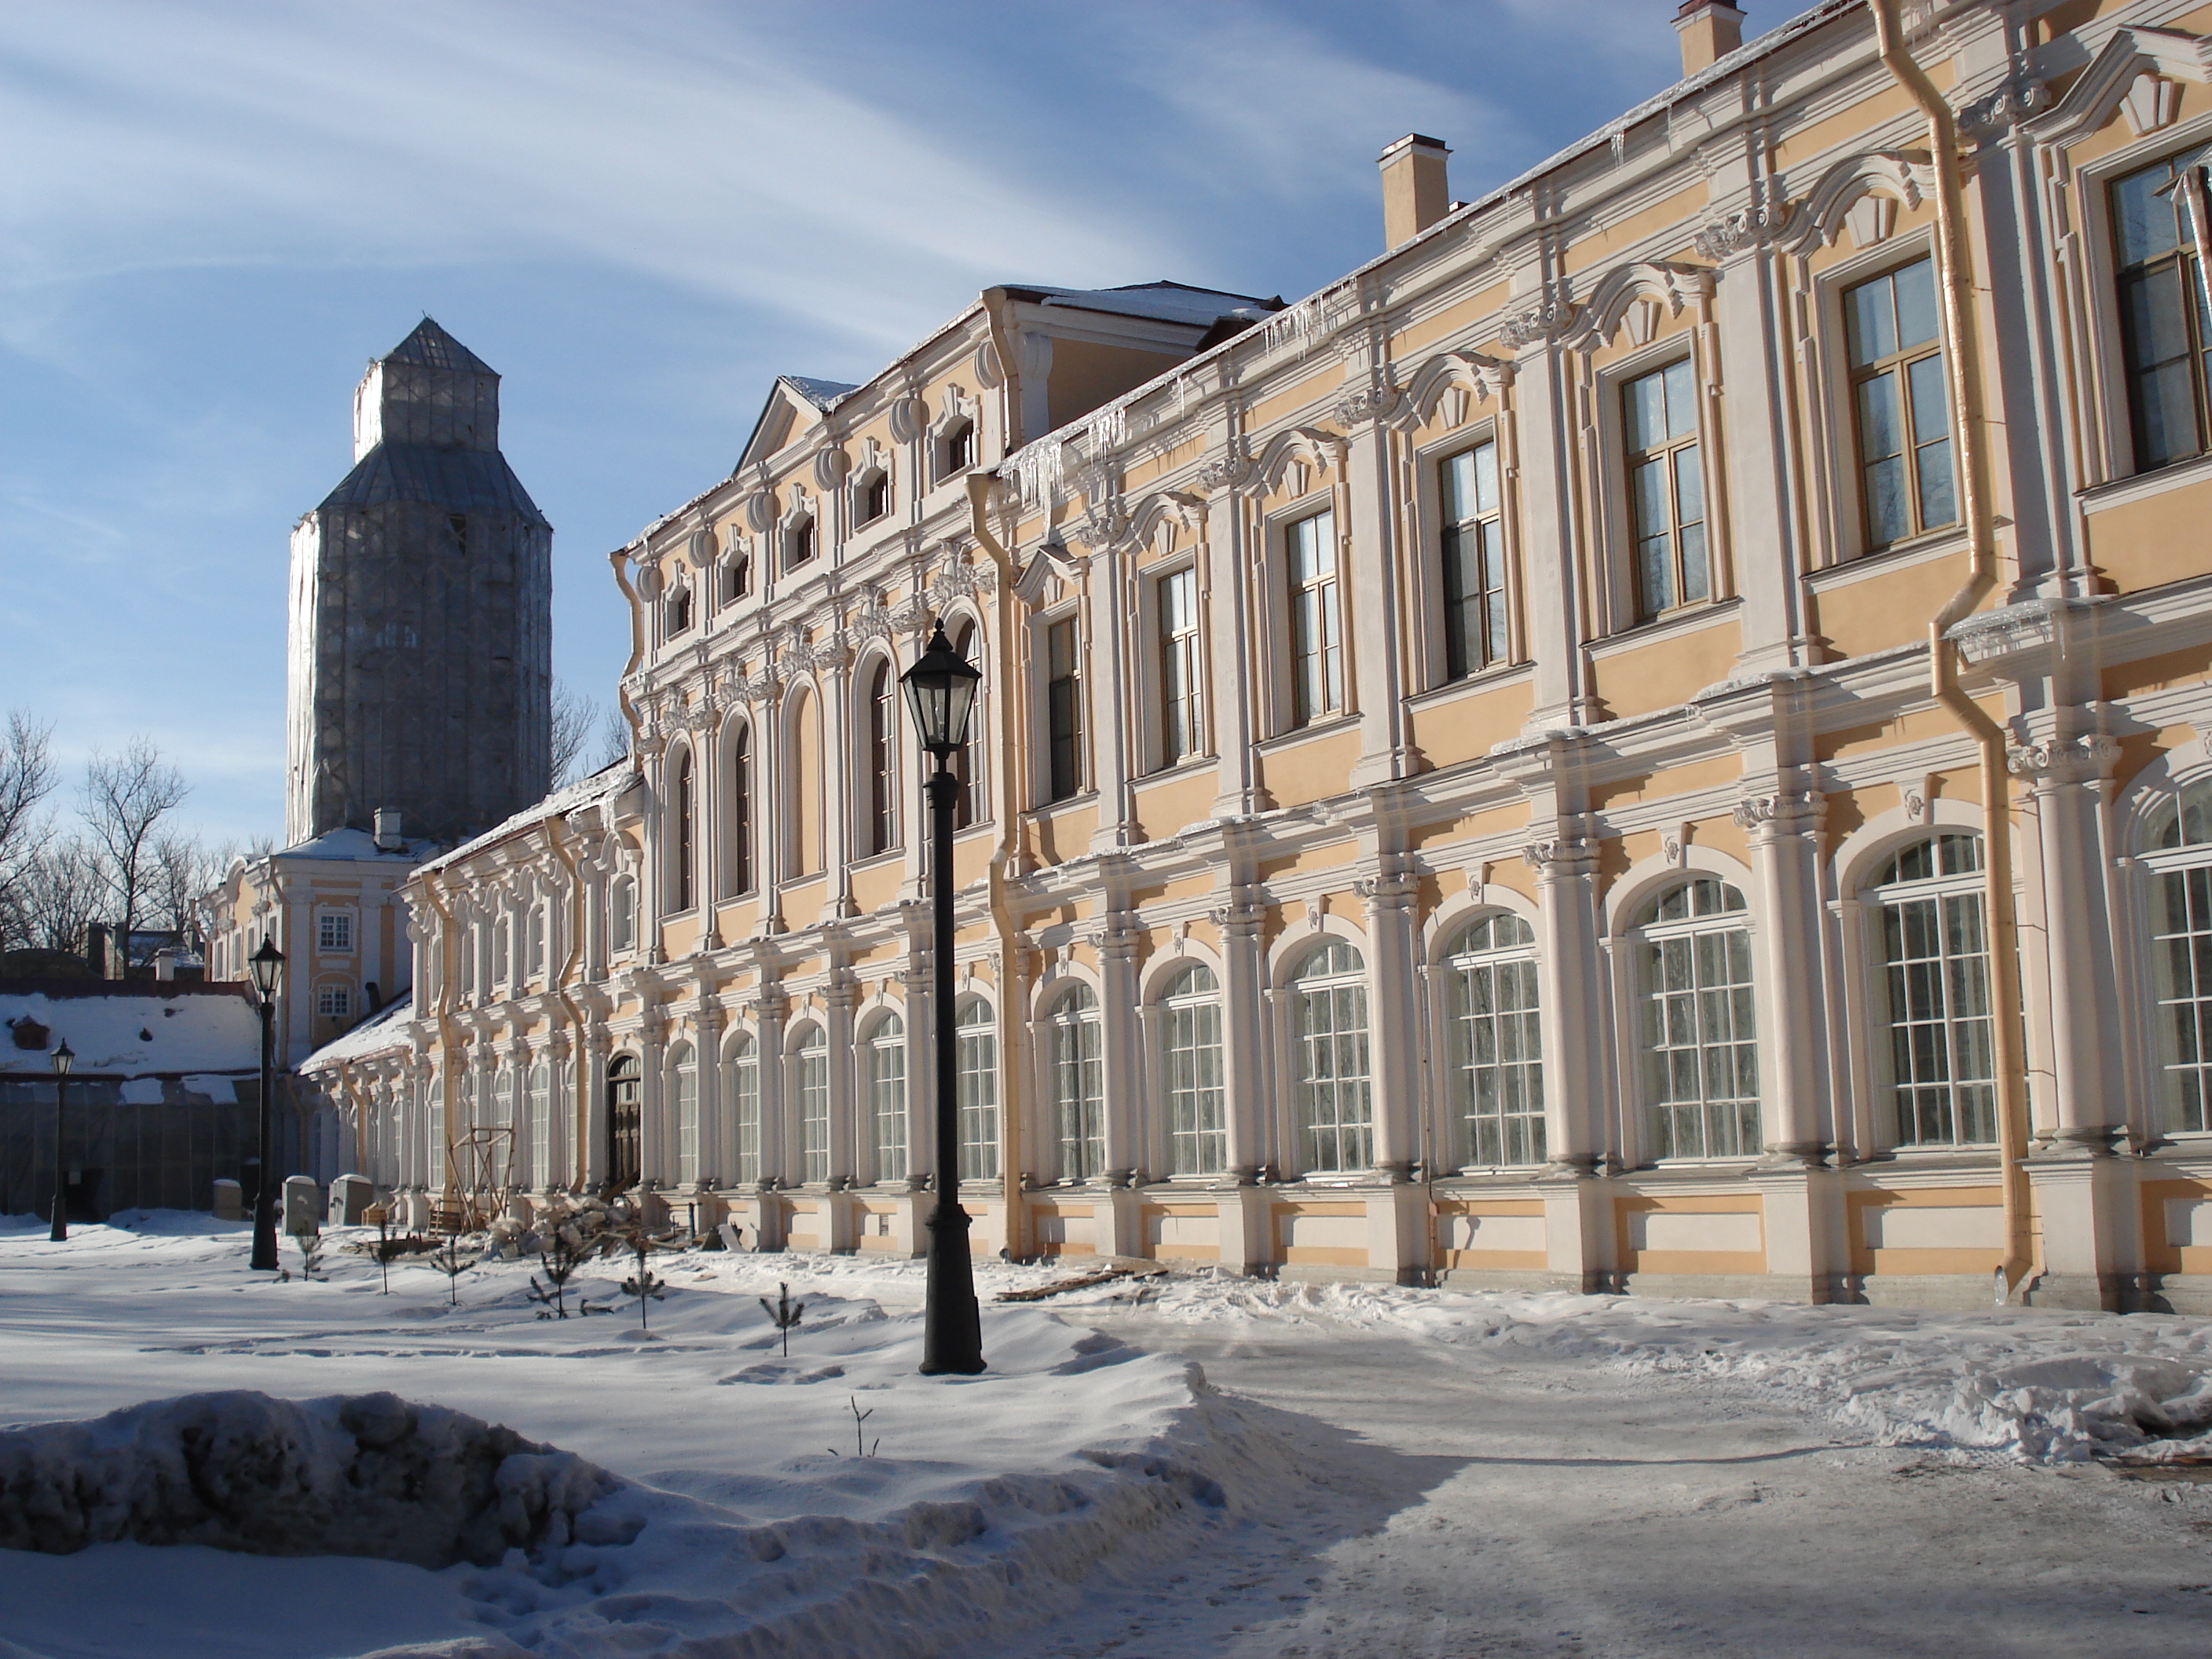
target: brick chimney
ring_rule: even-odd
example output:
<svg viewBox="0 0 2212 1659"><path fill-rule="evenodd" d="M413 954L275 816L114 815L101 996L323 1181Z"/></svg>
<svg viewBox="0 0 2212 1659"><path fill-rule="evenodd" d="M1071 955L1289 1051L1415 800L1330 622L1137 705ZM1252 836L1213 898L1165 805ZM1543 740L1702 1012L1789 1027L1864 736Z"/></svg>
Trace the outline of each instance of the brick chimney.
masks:
<svg viewBox="0 0 2212 1659"><path fill-rule="evenodd" d="M1741 46L1744 12L1723 0L1682 0L1674 23L1680 40L1684 77L1694 75Z"/></svg>
<svg viewBox="0 0 2212 1659"><path fill-rule="evenodd" d="M1449 210L1446 157L1449 152L1441 140L1411 133L1386 148L1377 161L1382 175L1386 247L1394 248L1409 241L1443 218Z"/></svg>

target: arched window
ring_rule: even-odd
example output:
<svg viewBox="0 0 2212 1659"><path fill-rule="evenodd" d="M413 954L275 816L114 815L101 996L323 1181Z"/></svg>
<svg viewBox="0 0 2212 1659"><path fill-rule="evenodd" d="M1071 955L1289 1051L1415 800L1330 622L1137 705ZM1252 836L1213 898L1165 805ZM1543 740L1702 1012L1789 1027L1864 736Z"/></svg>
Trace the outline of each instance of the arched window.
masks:
<svg viewBox="0 0 2212 1659"><path fill-rule="evenodd" d="M812 560L817 551L816 524L811 515L801 517L787 526L785 534L785 568L788 569L799 567Z"/></svg>
<svg viewBox="0 0 2212 1659"><path fill-rule="evenodd" d="M741 725L734 728L729 739L730 757L726 823L727 854L725 862L725 896L737 896L753 891L753 760L750 726Z"/></svg>
<svg viewBox="0 0 2212 1659"><path fill-rule="evenodd" d="M1715 878L1697 876L1670 886L1647 902L1636 918L1644 977L1646 1093L1653 1113L1656 1155L1662 1159L1748 1157L1759 1147L1759 1091L1750 942L1741 892Z"/></svg>
<svg viewBox="0 0 2212 1659"><path fill-rule="evenodd" d="M698 1073L696 1049L688 1042L678 1042L671 1048L668 1063L672 1084L672 1115L676 1154L674 1175L678 1185L688 1187L696 1182L701 1174Z"/></svg>
<svg viewBox="0 0 2212 1659"><path fill-rule="evenodd" d="M890 851L897 843L897 783L896 741L898 686L888 659L878 659L869 679L866 714L866 751L868 764L868 819L865 846L871 855Z"/></svg>
<svg viewBox="0 0 2212 1659"><path fill-rule="evenodd" d="M670 792L672 876L669 897L673 908L680 912L692 908L694 901L694 842L695 805L694 768L690 749L680 750L675 759Z"/></svg>
<svg viewBox="0 0 2212 1659"><path fill-rule="evenodd" d="M881 469L872 469L861 477L855 491L855 523L864 525L873 522L887 514L890 507L890 482L888 473Z"/></svg>
<svg viewBox="0 0 2212 1659"><path fill-rule="evenodd" d="M960 1180L994 1180L1000 1175L998 1110L996 1085L997 1048L994 1012L990 1002L975 996L959 1006L956 1020L956 1094L960 1144Z"/></svg>
<svg viewBox="0 0 2212 1659"><path fill-rule="evenodd" d="M752 560L750 554L741 552L730 558L726 568L725 602L734 602L750 596L752 589Z"/></svg>
<svg viewBox="0 0 2212 1659"><path fill-rule="evenodd" d="M553 1114L552 1066L542 1058L532 1065L528 1074L527 1104L529 1154L526 1166L520 1175L519 1185L545 1187L553 1182L552 1125Z"/></svg>
<svg viewBox="0 0 2212 1659"><path fill-rule="evenodd" d="M1161 999L1170 1170L1177 1176L1221 1172L1225 1164L1224 1097L1222 1071L1221 1008L1218 981L1204 964L1193 963L1182 969L1169 983Z"/></svg>
<svg viewBox="0 0 2212 1659"><path fill-rule="evenodd" d="M1542 1164L1547 1152L1534 933L1526 922L1510 912L1498 911L1477 918L1456 937L1443 961L1449 1059L1449 1092L1457 1133L1456 1157L1464 1165L1492 1167Z"/></svg>
<svg viewBox="0 0 2212 1659"><path fill-rule="evenodd" d="M608 1188L621 1192L635 1186L641 1176L641 1064L636 1055L625 1054L616 1057L610 1065L607 1076Z"/></svg>
<svg viewBox="0 0 2212 1659"><path fill-rule="evenodd" d="M1362 955L1346 942L1332 939L1309 955L1291 980L1291 1026L1299 1128L1308 1169L1319 1171L1354 1170L1372 1166L1372 1109L1366 992Z"/></svg>
<svg viewBox="0 0 2212 1659"><path fill-rule="evenodd" d="M515 1073L511 1068L502 1067L495 1073L493 1085L491 1127L511 1130L514 1123L515 1090ZM501 1162L505 1163L512 1155L512 1142L506 1147L500 1149Z"/></svg>
<svg viewBox="0 0 2212 1659"><path fill-rule="evenodd" d="M2150 907L2165 1127L2178 1133L2212 1130L2212 780L2199 780L2185 786L2152 818L2145 859L2155 890Z"/></svg>
<svg viewBox="0 0 2212 1659"><path fill-rule="evenodd" d="M971 712L967 741L952 753L950 767L959 786L954 809L955 827L963 830L976 822L978 760L985 712L980 690ZM951 642L963 659L974 661L978 632L973 619L963 619L951 632Z"/></svg>
<svg viewBox="0 0 2212 1659"><path fill-rule="evenodd" d="M1992 1042L1988 954L1983 911L1981 839L1966 832L1923 836L1899 848L1877 875L1866 897L1879 914L1890 1040L1887 1078L1893 1095L1895 1143L1900 1146L1995 1142L1996 1136L1996 1094Z"/></svg>
<svg viewBox="0 0 2212 1659"><path fill-rule="evenodd" d="M1054 1113L1059 1173L1063 1180L1088 1180L1102 1174L1105 1164L1102 1024L1097 999L1087 987L1078 982L1058 998L1045 1019L1045 1039Z"/></svg>
<svg viewBox="0 0 2212 1659"><path fill-rule="evenodd" d="M547 921L545 906L534 903L528 913L526 926L526 971L528 978L533 984L542 982L546 974Z"/></svg>
<svg viewBox="0 0 2212 1659"><path fill-rule="evenodd" d="M787 787L784 804L783 875L794 879L819 872L823 867L823 736L816 698L802 687L787 697L782 766Z"/></svg>
<svg viewBox="0 0 2212 1659"><path fill-rule="evenodd" d="M730 1045L726 1058L725 1097L729 1101L735 1158L735 1179L741 1185L755 1185L762 1179L759 1073L757 1050L750 1036L740 1034Z"/></svg>
<svg viewBox="0 0 2212 1659"><path fill-rule="evenodd" d="M508 917L502 915L496 923L494 931L494 960L491 978L494 988L505 988L510 981L512 960L512 923Z"/></svg>
<svg viewBox="0 0 2212 1659"><path fill-rule="evenodd" d="M796 1110L799 1139L800 1180L808 1182L825 1182L830 1176L830 1095L827 1035L820 1024L807 1021L794 1030L791 1038L790 1094Z"/></svg>
<svg viewBox="0 0 2212 1659"><path fill-rule="evenodd" d="M965 471L975 465L975 431L972 421L962 416L945 426L939 443L940 465L938 471L940 481Z"/></svg>
<svg viewBox="0 0 2212 1659"><path fill-rule="evenodd" d="M872 1027L866 1042L865 1060L869 1119L872 1135L875 1178L880 1182L903 1181L908 1174L905 1042L902 1020L897 1015L885 1014Z"/></svg>
<svg viewBox="0 0 2212 1659"><path fill-rule="evenodd" d="M609 884L609 948L614 952L628 952L635 948L636 927L634 881L629 875L617 875Z"/></svg>

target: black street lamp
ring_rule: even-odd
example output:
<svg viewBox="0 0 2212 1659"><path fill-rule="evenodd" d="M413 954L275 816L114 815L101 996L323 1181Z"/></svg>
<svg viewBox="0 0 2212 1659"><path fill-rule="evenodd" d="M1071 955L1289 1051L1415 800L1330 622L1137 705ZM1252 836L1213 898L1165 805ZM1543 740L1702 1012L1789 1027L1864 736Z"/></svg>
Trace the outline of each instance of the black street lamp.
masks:
<svg viewBox="0 0 2212 1659"><path fill-rule="evenodd" d="M969 1249L970 1218L960 1205L954 1002L953 835L960 781L950 768L951 758L964 744L981 673L949 641L939 620L922 655L901 679L922 747L937 763L924 787L931 817L931 872L933 908L933 999L936 1115L933 1168L936 1202L927 1221L925 1334L921 1373L974 1375L985 1370Z"/></svg>
<svg viewBox="0 0 2212 1659"><path fill-rule="evenodd" d="M247 963L258 999L261 1036L258 1111L258 1146L259 1173L256 1191L251 1269L273 1272L279 1269L275 1203L273 1129L274 1009L285 959L270 938L265 937Z"/></svg>
<svg viewBox="0 0 2212 1659"><path fill-rule="evenodd" d="M56 1090L55 1185L50 1232L50 1242L65 1242L68 1237L65 1214L66 1195L66 1165L64 1152L64 1098L65 1082L72 1068L75 1056L65 1038L59 1042L51 1056Z"/></svg>

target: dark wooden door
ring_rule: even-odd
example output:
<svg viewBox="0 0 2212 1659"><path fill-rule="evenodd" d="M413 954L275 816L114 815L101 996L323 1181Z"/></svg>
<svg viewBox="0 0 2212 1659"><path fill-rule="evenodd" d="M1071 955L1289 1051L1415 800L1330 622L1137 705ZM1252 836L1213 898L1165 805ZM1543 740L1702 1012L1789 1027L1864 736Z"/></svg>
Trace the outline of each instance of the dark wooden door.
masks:
<svg viewBox="0 0 2212 1659"><path fill-rule="evenodd" d="M641 1172L641 1115L640 1064L635 1056L619 1056L610 1067L608 1080L609 1186L611 1190L623 1191L635 1186Z"/></svg>

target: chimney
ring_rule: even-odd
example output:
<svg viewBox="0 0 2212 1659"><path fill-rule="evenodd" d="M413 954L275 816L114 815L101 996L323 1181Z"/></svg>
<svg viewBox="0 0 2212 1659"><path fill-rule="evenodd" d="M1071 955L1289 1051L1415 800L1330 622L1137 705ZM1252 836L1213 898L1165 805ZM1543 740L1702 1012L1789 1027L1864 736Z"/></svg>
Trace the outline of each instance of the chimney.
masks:
<svg viewBox="0 0 2212 1659"><path fill-rule="evenodd" d="M1683 0L1674 21L1680 40L1684 77L1691 76L1741 46L1744 12L1723 0Z"/></svg>
<svg viewBox="0 0 2212 1659"><path fill-rule="evenodd" d="M1449 209L1446 157L1449 152L1441 140L1411 133L1387 148L1377 161L1382 173L1386 247L1395 248L1408 242L1443 218Z"/></svg>
<svg viewBox="0 0 2212 1659"><path fill-rule="evenodd" d="M161 981L173 981L177 977L177 952L173 947L164 946L155 951L153 960L155 980Z"/></svg>
<svg viewBox="0 0 2212 1659"><path fill-rule="evenodd" d="M396 809L384 808L376 810L374 815L374 840L376 849L383 853L404 853L406 846L402 827L402 814Z"/></svg>

